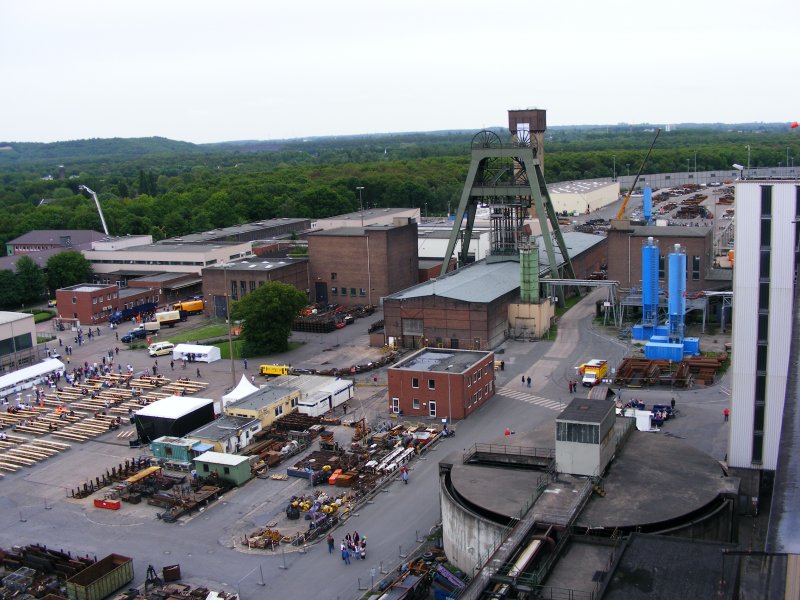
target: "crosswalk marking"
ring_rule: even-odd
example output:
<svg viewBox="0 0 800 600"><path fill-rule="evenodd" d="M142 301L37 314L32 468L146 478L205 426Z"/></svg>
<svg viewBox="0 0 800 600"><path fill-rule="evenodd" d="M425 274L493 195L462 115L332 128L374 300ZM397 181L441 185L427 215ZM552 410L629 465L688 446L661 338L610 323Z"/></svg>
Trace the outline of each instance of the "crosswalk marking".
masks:
<svg viewBox="0 0 800 600"><path fill-rule="evenodd" d="M563 410L565 405L562 403L511 388L505 387L497 387L497 393L499 394L512 399L547 408L552 410L559 411Z"/></svg>

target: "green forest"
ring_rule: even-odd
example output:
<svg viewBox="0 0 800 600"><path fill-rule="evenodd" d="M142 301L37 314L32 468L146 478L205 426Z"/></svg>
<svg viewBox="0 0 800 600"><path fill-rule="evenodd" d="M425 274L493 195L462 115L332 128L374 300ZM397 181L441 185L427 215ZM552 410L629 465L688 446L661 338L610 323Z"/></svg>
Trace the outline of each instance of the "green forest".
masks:
<svg viewBox="0 0 800 600"><path fill-rule="evenodd" d="M418 207L430 215L443 214L457 206L470 158L470 144L476 131L443 131L439 132L236 142L200 145L159 138L81 140L48 144L0 142L0 239L3 243L33 229L102 229L92 200L77 188L83 184L98 193L111 234L150 234L159 239L267 218L286 217L322 218L359 209L356 186L364 186L364 204L369 207ZM800 152L797 130L790 130L787 124L682 125L660 135L644 173L684 171L694 167L695 155L698 170L729 169L732 163L747 164L749 145L751 166L780 166ZM545 140L545 178L551 183L566 180L611 177L614 163L618 175L636 172L654 135L653 126L549 127ZM504 142L509 132L493 128Z"/></svg>

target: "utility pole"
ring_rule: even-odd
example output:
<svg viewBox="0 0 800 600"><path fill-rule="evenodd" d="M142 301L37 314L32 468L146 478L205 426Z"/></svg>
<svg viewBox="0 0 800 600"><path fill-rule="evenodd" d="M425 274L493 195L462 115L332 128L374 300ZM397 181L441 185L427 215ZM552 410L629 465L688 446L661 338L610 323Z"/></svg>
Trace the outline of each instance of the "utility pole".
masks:
<svg viewBox="0 0 800 600"><path fill-rule="evenodd" d="M357 192L358 190L360 207L361 217L361 225L363 228L364 224L363 204L362 193L363 189L364 191L364 186L357 186L356 188Z"/></svg>

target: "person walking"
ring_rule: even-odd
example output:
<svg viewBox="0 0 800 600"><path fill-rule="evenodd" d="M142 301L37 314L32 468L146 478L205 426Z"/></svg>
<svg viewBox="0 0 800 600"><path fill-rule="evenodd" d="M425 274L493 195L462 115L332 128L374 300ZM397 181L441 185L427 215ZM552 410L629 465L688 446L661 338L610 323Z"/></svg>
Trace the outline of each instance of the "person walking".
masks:
<svg viewBox="0 0 800 600"><path fill-rule="evenodd" d="M350 563L350 555L349 550L347 546L343 540L340 547L341 553L341 555L343 560L345 564L349 565Z"/></svg>
<svg viewBox="0 0 800 600"><path fill-rule="evenodd" d="M529 375L527 378L527 387L531 387L531 378Z"/></svg>
<svg viewBox="0 0 800 600"><path fill-rule="evenodd" d="M729 420L729 416L730 412L728 408L726 406L723 411L724 418L724 422L728 422Z"/></svg>
<svg viewBox="0 0 800 600"><path fill-rule="evenodd" d="M676 403L674 396L672 399L671 397L671 408L673 412L675 411L675 407Z"/></svg>
<svg viewBox="0 0 800 600"><path fill-rule="evenodd" d="M524 387L526 380L524 375L522 375L522 384Z"/></svg>
<svg viewBox="0 0 800 600"><path fill-rule="evenodd" d="M326 538L326 539L328 546L329 554L332 554L334 547L334 540L333 536L329 533Z"/></svg>
<svg viewBox="0 0 800 600"><path fill-rule="evenodd" d="M199 367L197 369L197 377L200 378L201 378L201 375Z"/></svg>
<svg viewBox="0 0 800 600"><path fill-rule="evenodd" d="M569 394L573 392L573 383L571 379L568 383Z"/></svg>
<svg viewBox="0 0 800 600"><path fill-rule="evenodd" d="M244 370L247 370L248 368L248 362L246 358L242 360L244 361L243 362Z"/></svg>
<svg viewBox="0 0 800 600"><path fill-rule="evenodd" d="M402 478L403 481L407 486L409 477L408 470L405 466L403 467L402 468Z"/></svg>
<svg viewBox="0 0 800 600"><path fill-rule="evenodd" d="M175 371L174 370L174 360L170 360L170 364L171 370Z"/></svg>

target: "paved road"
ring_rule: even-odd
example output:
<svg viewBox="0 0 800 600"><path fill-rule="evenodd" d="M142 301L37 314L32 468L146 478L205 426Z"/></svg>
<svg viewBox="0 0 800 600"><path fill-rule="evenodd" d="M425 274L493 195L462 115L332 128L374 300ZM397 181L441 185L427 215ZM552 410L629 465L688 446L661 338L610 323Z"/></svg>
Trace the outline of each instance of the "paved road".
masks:
<svg viewBox="0 0 800 600"><path fill-rule="evenodd" d="M523 432L554 420L561 406L570 400L566 382L575 376L574 367L589 358L605 357L614 363L626 353L627 346L592 329L591 325L596 291L560 320L555 342L508 342L504 344L505 371L497 373L497 396L487 405L457 427L457 437L445 440L412 467L409 485L394 481L336 533L355 530L368 536L368 559L345 566L337 554L329 555L324 545L311 546L306 553L269 554L243 553L232 546L242 533L267 522L284 509L286 496L309 489L306 480L273 481L256 479L187 521L169 525L156 520L151 507L126 505L119 513L104 511L64 498L66 488L97 472L97 465L111 465L132 454L130 449L110 439L79 445L43 465L6 477L0 484L0 546L36 543L101 556L113 551L135 557L136 583L142 582L147 565L181 564L183 577L232 591L238 588L244 598L312 597L321 599L354 598L360 595L358 587L371 583L371 572L395 569L409 549L439 521L438 461L451 452L460 452L476 442L490 442L502 437L506 425ZM724 385L675 395L683 416L669 423L668 432L722 459L728 428L721 423L722 406L727 398ZM387 409L382 388L361 387L359 393L375 415ZM330 352L340 352L326 338L306 344L292 360L310 360L330 345ZM229 387L229 367L219 364L202 367L215 388ZM353 348L363 338L362 328L343 329L338 345ZM79 351L88 355L101 353L109 338L104 336ZM668 399L669 393L658 391L637 393L647 402ZM122 352L121 359L147 365L140 354ZM532 378L532 388L519 384L523 374ZM266 586L259 586L262 571Z"/></svg>

